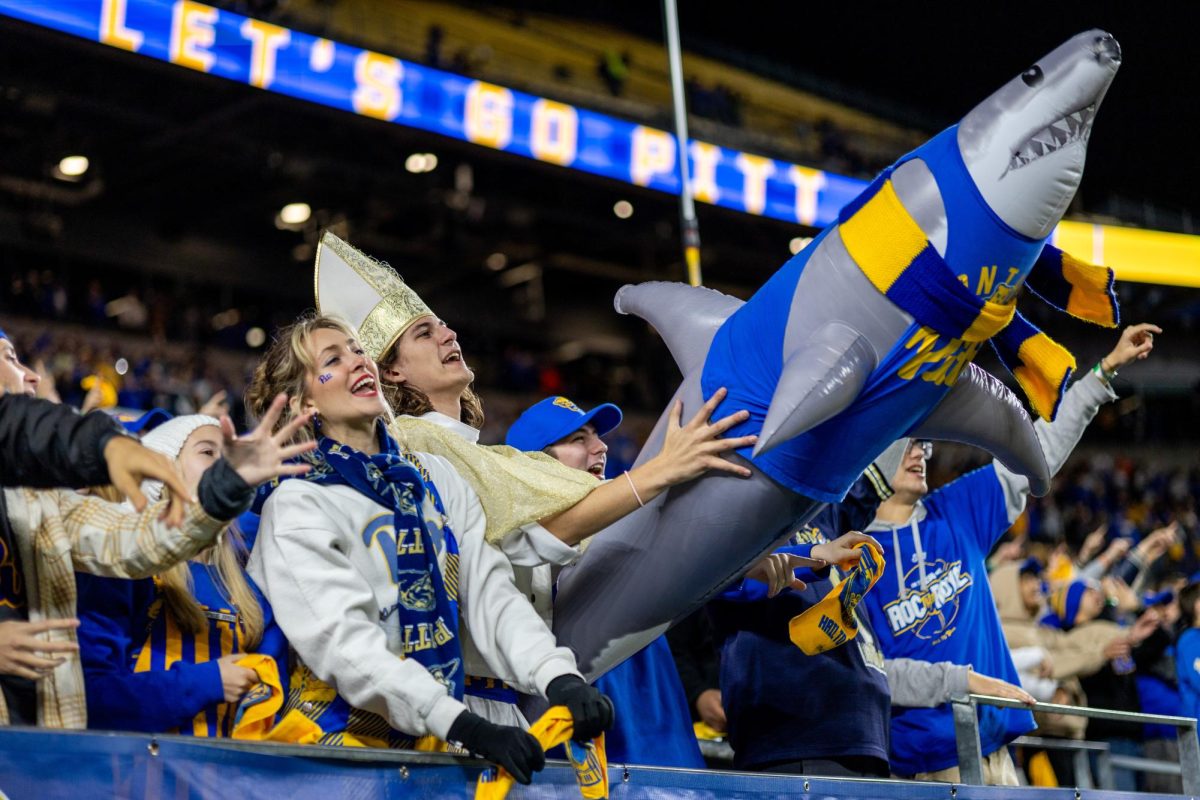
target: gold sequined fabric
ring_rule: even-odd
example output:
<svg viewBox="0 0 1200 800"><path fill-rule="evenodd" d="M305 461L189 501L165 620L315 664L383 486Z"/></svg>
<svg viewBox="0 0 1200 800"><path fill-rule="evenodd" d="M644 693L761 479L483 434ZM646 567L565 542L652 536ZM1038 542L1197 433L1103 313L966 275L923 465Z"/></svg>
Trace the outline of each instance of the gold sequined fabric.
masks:
<svg viewBox="0 0 1200 800"><path fill-rule="evenodd" d="M564 466L544 453L527 453L508 446L484 446L473 443L430 421L407 416L396 419L388 429L403 450L428 453L446 458L452 466L472 487L479 497L487 518L485 539L494 545L522 526L562 512L578 503L592 490L601 485L590 473Z"/></svg>
<svg viewBox="0 0 1200 800"><path fill-rule="evenodd" d="M314 274L314 284L317 308L320 313L342 317L357 329L360 342L374 360L381 360L390 346L418 319L434 314L415 291L411 289L389 265L372 258L330 232L323 234L318 250ZM321 248L327 248L340 259L380 298L364 318L354 318L362 315L348 311L339 295L337 282L329 283L324 293L320 292Z"/></svg>

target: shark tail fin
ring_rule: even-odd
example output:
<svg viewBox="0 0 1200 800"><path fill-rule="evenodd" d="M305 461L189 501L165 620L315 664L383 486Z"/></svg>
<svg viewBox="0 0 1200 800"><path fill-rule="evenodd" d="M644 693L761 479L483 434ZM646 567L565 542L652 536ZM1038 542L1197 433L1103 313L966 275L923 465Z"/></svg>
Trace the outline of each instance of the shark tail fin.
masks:
<svg viewBox="0 0 1200 800"><path fill-rule="evenodd" d="M683 375L688 375L703 364L714 335L727 318L743 305L743 301L708 288L669 282L648 282L620 287L614 299L614 307L618 313L636 315L645 320L657 330L667 345Z"/></svg>
<svg viewBox="0 0 1200 800"><path fill-rule="evenodd" d="M961 374L954 386L910 436L917 438L957 441L987 450L1009 469L1029 479L1032 494L1041 497L1049 491L1051 475L1032 421L1020 400L998 379L972 363Z"/></svg>
<svg viewBox="0 0 1200 800"><path fill-rule="evenodd" d="M785 362L773 396L753 455L764 453L826 421L849 406L859 394L868 376L876 367L876 355L866 338L849 326L839 322L831 322L820 329L803 348L797 350Z"/></svg>

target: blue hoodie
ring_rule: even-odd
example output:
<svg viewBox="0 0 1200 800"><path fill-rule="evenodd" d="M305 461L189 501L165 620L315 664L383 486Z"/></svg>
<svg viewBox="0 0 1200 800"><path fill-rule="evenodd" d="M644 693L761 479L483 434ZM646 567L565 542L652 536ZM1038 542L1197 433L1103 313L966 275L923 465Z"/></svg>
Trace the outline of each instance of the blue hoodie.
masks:
<svg viewBox="0 0 1200 800"><path fill-rule="evenodd" d="M909 522L896 526L876 521L868 531L879 540L887 556L884 574L863 601L882 651L887 658L908 658L932 662L948 661L1018 685L1020 681L1009 652L988 581L985 559L995 542L1010 526L1004 495L994 466L990 465L963 476L924 498ZM896 774L906 776L948 768L958 763L951 707L945 704L934 708L893 708L891 730L891 767ZM982 754L988 755L1035 727L1031 712L983 705L979 711Z"/></svg>

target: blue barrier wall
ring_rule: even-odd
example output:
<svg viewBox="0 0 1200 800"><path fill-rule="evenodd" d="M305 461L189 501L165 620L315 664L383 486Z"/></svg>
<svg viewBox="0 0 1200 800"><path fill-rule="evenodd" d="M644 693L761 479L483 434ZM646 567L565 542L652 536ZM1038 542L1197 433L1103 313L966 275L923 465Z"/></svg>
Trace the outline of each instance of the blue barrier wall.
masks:
<svg viewBox="0 0 1200 800"><path fill-rule="evenodd" d="M407 798L471 798L483 762L441 755L206 741L183 737L67 732L11 728L0 730L0 796L18 800L56 800L60 798L162 798L172 800L211 800L217 798L246 798L250 800L343 800ZM854 781L609 765L612 800L703 800L788 798L846 800L1090 800L1147 800L1159 796L1085 790L955 786L894 781ZM513 800L576 800L580 797L570 767L554 762L528 787L516 786L509 796Z"/></svg>

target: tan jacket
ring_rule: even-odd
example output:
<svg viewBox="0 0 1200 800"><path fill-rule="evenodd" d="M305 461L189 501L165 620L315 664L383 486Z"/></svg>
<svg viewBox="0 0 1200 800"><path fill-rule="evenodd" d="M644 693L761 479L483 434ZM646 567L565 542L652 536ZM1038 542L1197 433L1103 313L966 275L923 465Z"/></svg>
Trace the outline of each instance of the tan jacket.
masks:
<svg viewBox="0 0 1200 800"><path fill-rule="evenodd" d="M127 508L68 490L3 489L8 513L19 555L30 621L76 617L76 594L75 570L102 576L135 579L154 575L210 546L226 523L208 516L197 502L190 505L181 528L171 529L158 519L166 501L151 506L138 515ZM85 728L87 723L84 680L79 657L72 657L38 682L38 725L56 728ZM75 629L49 631L41 636L49 641L76 642ZM8 711L0 695L0 725L9 723Z"/></svg>
<svg viewBox="0 0 1200 800"><path fill-rule="evenodd" d="M1097 619L1066 632L1037 623L1042 609L1029 612L1020 597L1019 582L1020 563L1001 565L990 574L989 579L1006 640L1010 649L1039 646L1047 652L1052 664L1051 678L1059 682L1059 688L1066 693L1065 704L1086 705L1086 698L1078 679L1095 673L1107 663L1102 651L1110 642L1124 635L1120 627L1114 623ZM1086 718L1037 712L1035 717L1040 735L1082 739L1086 728Z"/></svg>

